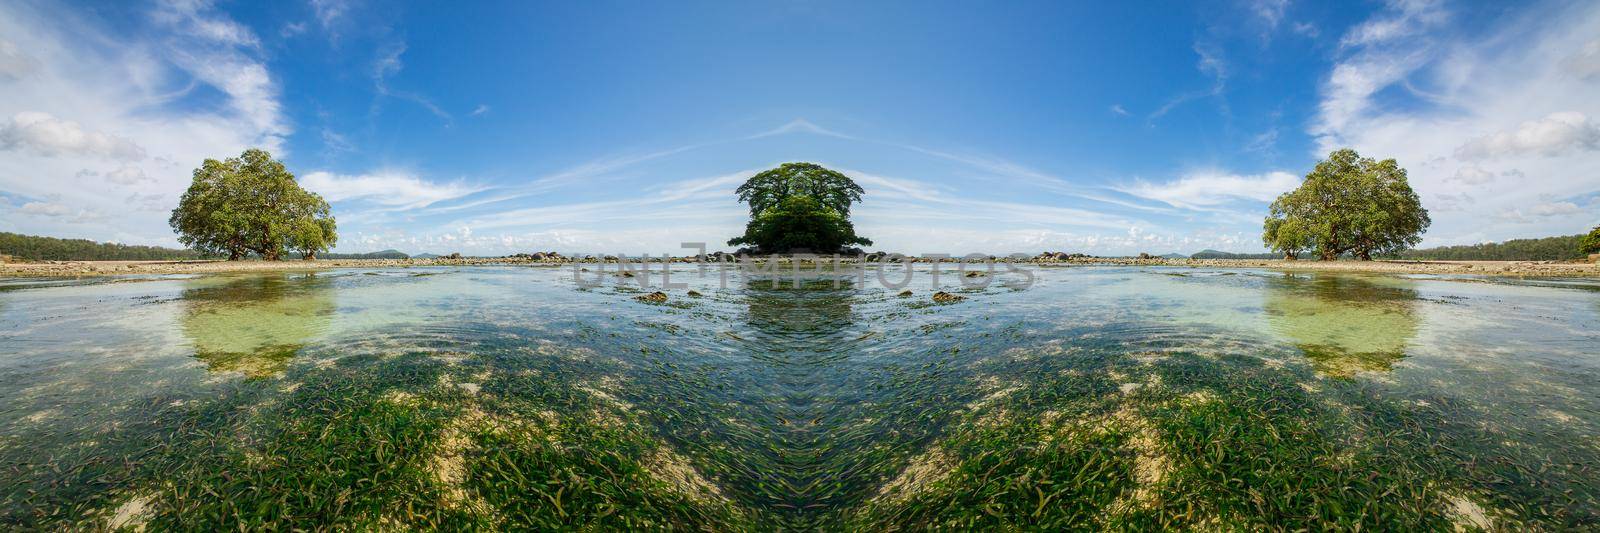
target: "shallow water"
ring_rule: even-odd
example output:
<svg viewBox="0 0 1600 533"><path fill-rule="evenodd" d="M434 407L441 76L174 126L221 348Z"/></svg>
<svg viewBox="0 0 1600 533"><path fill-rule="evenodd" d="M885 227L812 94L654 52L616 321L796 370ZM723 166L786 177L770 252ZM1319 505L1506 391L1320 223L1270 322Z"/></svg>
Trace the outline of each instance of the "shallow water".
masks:
<svg viewBox="0 0 1600 533"><path fill-rule="evenodd" d="M706 275L680 265L672 277L702 295L672 289L666 304L641 301L634 279L581 288L568 267L427 268L63 281L12 280L0 290L0 525L378 525L415 521L448 528L594 524L728 528L986 526L1279 526L1334 521L1378 526L1600 526L1600 286L1584 281L1375 276L1168 268L1038 267L1030 287L963 288L948 274L941 286L966 300L934 305L927 275L914 277L908 297L875 281L791 286Z"/></svg>

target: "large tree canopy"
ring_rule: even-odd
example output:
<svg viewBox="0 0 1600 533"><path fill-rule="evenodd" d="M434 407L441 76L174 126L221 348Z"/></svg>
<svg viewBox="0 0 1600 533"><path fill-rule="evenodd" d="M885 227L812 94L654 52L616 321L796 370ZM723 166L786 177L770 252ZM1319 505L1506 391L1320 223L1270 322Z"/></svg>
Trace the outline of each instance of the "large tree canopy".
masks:
<svg viewBox="0 0 1600 533"><path fill-rule="evenodd" d="M327 250L336 241L335 224L328 204L319 196L301 188L282 163L263 150L249 149L238 157L220 161L209 159L194 171L191 185L168 221L183 244L207 254L227 255L231 261L252 252L268 260L279 260L287 249L294 249L313 259L316 252Z"/></svg>
<svg viewBox="0 0 1600 533"><path fill-rule="evenodd" d="M729 241L729 245L752 245L763 252L790 252L803 250L820 253L832 253L851 245L871 245L871 241L855 235L853 225L846 217L834 210L823 206L815 199L809 196L791 196L753 218L748 224L745 234Z"/></svg>
<svg viewBox="0 0 1600 533"><path fill-rule="evenodd" d="M1417 244L1431 222L1417 195L1409 186L1406 173L1392 158L1380 161L1362 157L1352 149L1341 149L1333 152L1309 173L1300 187L1282 195L1272 204L1264 225L1263 239L1266 245L1290 258L1304 251L1312 251L1325 261L1347 253L1368 261L1373 254L1393 254Z"/></svg>
<svg viewBox="0 0 1600 533"><path fill-rule="evenodd" d="M861 201L863 189L847 176L816 164L802 163L784 163L776 168L767 170L753 176L736 190L740 201L746 202L750 207L753 217L793 196L811 196L822 206L833 210L848 218L852 203Z"/></svg>
<svg viewBox="0 0 1600 533"><path fill-rule="evenodd" d="M851 245L870 245L871 241L856 235L848 217L850 205L861 200L864 190L846 175L811 163L786 163L779 167L756 174L737 189L739 200L749 204L752 216L744 235L728 241L730 245L747 245L755 247L760 253L781 253L801 251L820 253L835 253Z"/></svg>

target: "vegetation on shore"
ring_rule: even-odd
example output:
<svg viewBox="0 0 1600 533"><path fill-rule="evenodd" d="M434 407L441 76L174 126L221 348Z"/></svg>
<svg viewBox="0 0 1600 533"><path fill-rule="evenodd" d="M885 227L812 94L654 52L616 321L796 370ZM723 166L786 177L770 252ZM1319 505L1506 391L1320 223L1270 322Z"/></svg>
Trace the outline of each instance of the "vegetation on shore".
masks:
<svg viewBox="0 0 1600 533"><path fill-rule="evenodd" d="M1438 247L1421 249L1406 250L1392 256L1396 258L1412 260L1445 260L1522 261L1562 261L1583 259L1585 255L1580 249L1580 240L1585 236L1577 235L1507 240L1503 242Z"/></svg>
<svg viewBox="0 0 1600 533"><path fill-rule="evenodd" d="M172 213L169 223L183 244L202 253L221 256L236 261L251 253L267 260L279 260L289 251L297 252L307 259L315 259L317 253L328 250L337 240L335 219L331 216L329 204L318 195L300 187L293 174L264 150L249 149L236 158L219 161L210 158L194 171L192 183Z"/></svg>
<svg viewBox="0 0 1600 533"><path fill-rule="evenodd" d="M199 259L203 256L194 250L95 242L87 239L67 239L0 232L0 255L26 261L76 261L89 260L112 261L120 260L131 261Z"/></svg>
<svg viewBox="0 0 1600 533"><path fill-rule="evenodd" d="M1432 221L1409 184L1405 170L1392 158L1380 161L1362 157L1352 149L1341 149L1331 153L1308 174L1300 187L1279 197L1270 205L1270 213L1264 222L1263 242L1271 249L1283 253L1286 259L1296 259L1300 253L1311 252L1323 260L1332 260L1346 254L1368 261L1374 255L1393 254L1417 244Z"/></svg>
<svg viewBox="0 0 1600 533"><path fill-rule="evenodd" d="M873 241L857 235L848 217L851 204L860 201L864 190L852 180L843 174L812 163L786 163L778 167L756 174L737 189L739 200L750 205L751 218L744 234L727 242L731 246L751 246L757 254L794 252L829 253L842 252L850 245L871 245Z"/></svg>
<svg viewBox="0 0 1600 533"><path fill-rule="evenodd" d="M1591 254L1600 253L1600 226L1596 226L1586 235L1581 238L1579 242L1579 251L1583 254Z"/></svg>

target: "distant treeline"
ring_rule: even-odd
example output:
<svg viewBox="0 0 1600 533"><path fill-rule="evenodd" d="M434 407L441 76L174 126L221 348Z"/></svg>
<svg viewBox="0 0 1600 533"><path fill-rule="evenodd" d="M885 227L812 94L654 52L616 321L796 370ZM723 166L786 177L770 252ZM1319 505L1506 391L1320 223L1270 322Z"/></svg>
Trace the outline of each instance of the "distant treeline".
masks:
<svg viewBox="0 0 1600 533"><path fill-rule="evenodd" d="M0 254L27 261L72 260L172 260L200 258L200 254L191 250L97 242L85 239L64 239L24 235L0 231Z"/></svg>
<svg viewBox="0 0 1600 533"><path fill-rule="evenodd" d="M1207 249L1191 255L1190 258L1195 259L1281 259L1284 254L1272 253L1246 254L1225 252Z"/></svg>
<svg viewBox="0 0 1600 533"><path fill-rule="evenodd" d="M1547 260L1576 260L1586 257L1579 250L1579 242L1584 235L1575 235L1525 239L1516 239L1498 243L1439 247L1404 251L1397 254L1400 259L1427 260L1519 260L1524 261Z"/></svg>

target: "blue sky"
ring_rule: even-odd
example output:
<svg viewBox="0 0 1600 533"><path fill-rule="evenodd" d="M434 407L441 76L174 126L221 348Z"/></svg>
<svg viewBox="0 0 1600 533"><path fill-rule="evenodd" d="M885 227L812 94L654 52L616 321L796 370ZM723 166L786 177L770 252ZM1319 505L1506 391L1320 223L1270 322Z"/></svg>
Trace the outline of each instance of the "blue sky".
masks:
<svg viewBox="0 0 1600 533"><path fill-rule="evenodd" d="M750 174L786 161L814 161L848 172L869 191L855 215L858 231L886 250L914 253L1078 251L1109 254L1260 250L1259 225L1269 199L1292 188L1321 155L1341 145L1401 161L1435 220L1425 246L1583 232L1600 217L1600 4L1402 1L1343 4L1266 0L1126 5L1113 2L547 2L383 4L350 0L304 2L13 2L0 6L0 230L131 243L176 245L165 220L198 163L260 145L280 156L308 188L332 199L342 235L337 250L496 254L553 249L568 252L676 252L683 241L721 242L741 232L745 213L730 191Z"/></svg>

